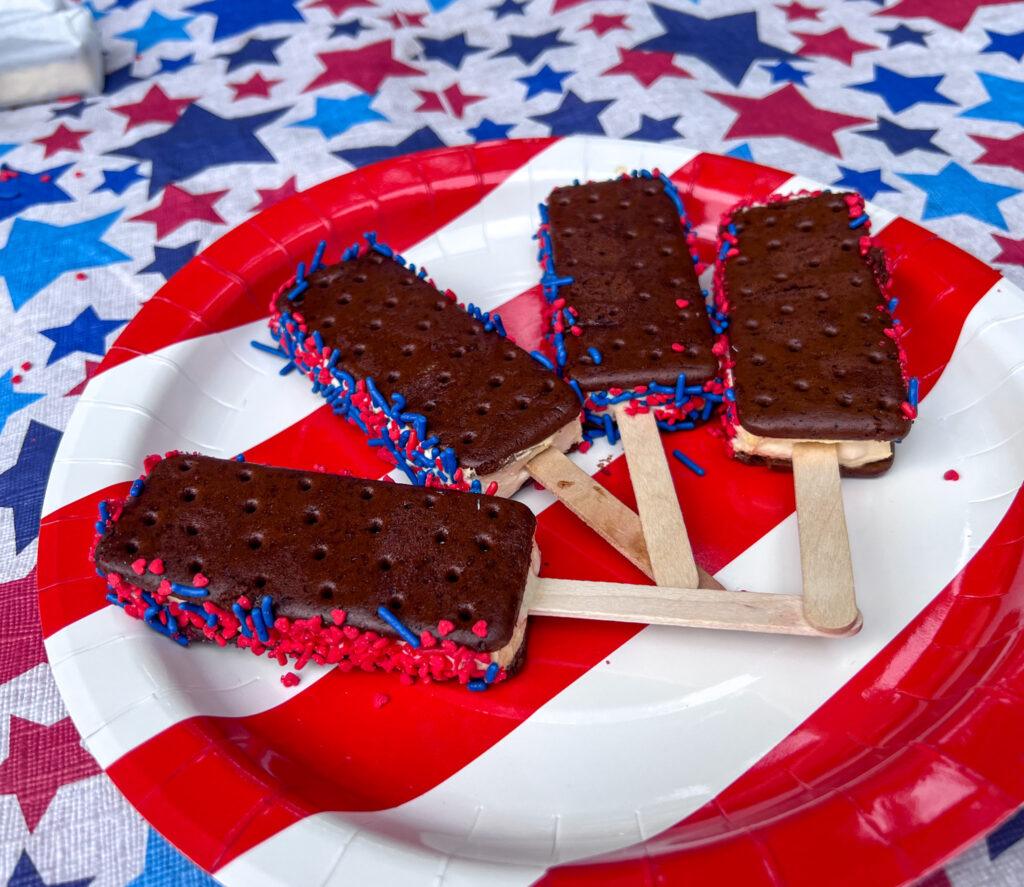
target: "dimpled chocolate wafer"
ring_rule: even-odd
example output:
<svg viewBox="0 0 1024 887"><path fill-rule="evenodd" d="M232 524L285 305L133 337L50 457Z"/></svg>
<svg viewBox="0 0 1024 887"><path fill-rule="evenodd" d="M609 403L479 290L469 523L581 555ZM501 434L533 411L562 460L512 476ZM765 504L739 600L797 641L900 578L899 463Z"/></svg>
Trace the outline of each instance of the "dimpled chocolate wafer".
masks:
<svg viewBox="0 0 1024 887"><path fill-rule="evenodd" d="M638 176L554 189L547 202L554 267L558 274L571 277L574 282L558 286L558 296L576 312L573 325L581 332L564 336L566 370L587 391L634 388L652 382L674 386L681 373L691 385L705 382L717 375L718 361L712 353L712 334L679 209L666 192L666 179Z"/></svg>
<svg viewBox="0 0 1024 887"><path fill-rule="evenodd" d="M170 454L152 467L121 506L109 507L95 551L96 566L109 579L116 601L163 633L256 647L258 652L380 668L436 679L459 677L478 678L491 660L503 667L512 665L523 643L526 614L523 595L532 574L534 515L520 503L496 498L182 454ZM169 631L167 617L174 616L177 631ZM402 641L410 631L415 647Z"/></svg>
<svg viewBox="0 0 1024 887"><path fill-rule="evenodd" d="M511 495L526 479L524 463L549 445L567 452L579 439L580 403L570 388L506 337L499 317L460 307L451 293L442 293L371 234L368 248L350 247L341 263L322 268L314 261L312 273L275 299L272 327L276 339L338 412L361 427L415 483L425 483L432 473L442 484L474 489L473 480L496 483L493 490Z"/></svg>
<svg viewBox="0 0 1024 887"><path fill-rule="evenodd" d="M888 281L883 255L869 240L863 202L856 194L822 194L736 209L723 227L723 244L716 285L719 308L729 314L729 339L735 397L733 446L738 458L781 466L787 462L786 448L795 440L850 442L840 446L840 462L844 475L867 476L882 473L892 462L891 442L908 434L917 403L910 403L899 343L902 331L889 312L896 305L884 290Z"/></svg>

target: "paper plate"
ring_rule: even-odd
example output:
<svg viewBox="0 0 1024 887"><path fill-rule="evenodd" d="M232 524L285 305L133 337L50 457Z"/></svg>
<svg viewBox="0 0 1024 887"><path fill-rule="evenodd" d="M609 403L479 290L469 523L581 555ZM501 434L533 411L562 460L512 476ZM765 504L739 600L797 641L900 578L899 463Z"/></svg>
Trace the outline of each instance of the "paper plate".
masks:
<svg viewBox="0 0 1024 887"><path fill-rule="evenodd" d="M124 494L147 453L180 449L380 477L389 467L276 360L248 346L263 338L270 293L326 238L329 258L371 228L466 301L501 310L507 328L529 348L543 329L534 241L538 204L554 185L645 167L671 172L710 257L717 219L736 200L816 186L782 171L675 147L598 139L504 141L428 152L354 171L285 201L234 229L189 263L151 299L121 335L79 401L54 462L40 534L39 573L42 622L54 675L85 744L140 813L186 854L227 884L454 885L722 883L750 885L897 884L920 875L1011 813L1024 799L1024 574L1024 295L988 267L916 225L869 205L876 234L892 260L911 373L921 378L921 415L887 476L843 482L864 631L842 640L745 635L566 620L532 619L527 666L520 676L484 694L445 685L404 687L390 677L305 668L298 688L284 688L277 664L242 651L172 644L104 602L105 587L85 559L100 497ZM665 438L707 470L701 479L670 459L698 560L727 586L786 593L800 589L792 477L730 462L719 439L700 429ZM642 582L640 574L544 493L530 488L519 495L537 512L546 575ZM633 506L621 452L606 445L574 458Z"/></svg>

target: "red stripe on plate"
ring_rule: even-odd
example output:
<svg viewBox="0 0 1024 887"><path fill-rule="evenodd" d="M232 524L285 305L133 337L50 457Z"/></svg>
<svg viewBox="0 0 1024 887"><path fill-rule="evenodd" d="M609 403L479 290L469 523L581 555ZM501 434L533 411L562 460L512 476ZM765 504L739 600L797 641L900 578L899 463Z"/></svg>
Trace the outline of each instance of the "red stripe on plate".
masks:
<svg viewBox="0 0 1024 887"><path fill-rule="evenodd" d="M705 883L717 860L728 858L731 882L817 886L827 871L830 885L902 883L937 865L963 845L1016 810L1024 798L1024 752L1018 739L1024 732L1024 639L1020 616L1024 595L1024 492L1018 491L1011 507L989 540L954 580L885 649L776 748L705 807L652 840L603 859L554 869L540 882L548 887L602 883ZM944 636L958 641L958 647L942 643ZM751 839L760 846L756 853L749 852Z"/></svg>
<svg viewBox="0 0 1024 887"><path fill-rule="evenodd" d="M266 316L272 292L292 274L298 261L308 261L319 240L329 242L328 260L336 261L342 249L373 228L398 251L409 248L472 207L505 179L556 140L543 138L508 141L481 146L464 146L378 163L329 181L279 203L224 235L173 276L146 305L136 322L130 324L104 358L100 372L144 353L151 353L179 341L228 329Z"/></svg>

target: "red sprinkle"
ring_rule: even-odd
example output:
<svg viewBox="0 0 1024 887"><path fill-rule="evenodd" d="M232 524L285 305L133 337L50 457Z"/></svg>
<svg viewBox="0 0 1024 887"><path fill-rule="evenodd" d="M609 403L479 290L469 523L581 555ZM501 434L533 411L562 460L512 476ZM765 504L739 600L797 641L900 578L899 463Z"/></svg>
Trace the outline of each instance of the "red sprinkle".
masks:
<svg viewBox="0 0 1024 887"><path fill-rule="evenodd" d="M498 490L498 484L496 481L492 481L488 486L485 491L485 495L495 495Z"/></svg>
<svg viewBox="0 0 1024 887"><path fill-rule="evenodd" d="M373 698L372 703L375 709L381 708L389 703L390 697L384 693L376 693Z"/></svg>
<svg viewBox="0 0 1024 887"><path fill-rule="evenodd" d="M284 686L290 688L300 684L300 677L292 671L281 676L280 680Z"/></svg>
<svg viewBox="0 0 1024 887"><path fill-rule="evenodd" d="M445 618L439 621L437 628L438 634L442 637L444 637L453 631L455 627L453 623Z"/></svg>
<svg viewBox="0 0 1024 887"><path fill-rule="evenodd" d="M689 305L689 301L685 299L676 299L676 306L681 309L686 309Z"/></svg>
<svg viewBox="0 0 1024 887"><path fill-rule="evenodd" d="M479 620L472 626L471 631L476 635L482 638L486 637L488 630L487 622L484 620Z"/></svg>
<svg viewBox="0 0 1024 887"><path fill-rule="evenodd" d="M209 580L203 573L196 573L192 580L193 587L201 588L205 587L209 584Z"/></svg>
<svg viewBox="0 0 1024 887"><path fill-rule="evenodd" d="M953 469L949 469L943 474L943 479L949 481L956 481L960 479L960 475L957 471Z"/></svg>
<svg viewBox="0 0 1024 887"><path fill-rule="evenodd" d="M677 353L680 353L684 351L684 347L681 343L673 342L671 346L672 350Z"/></svg>
<svg viewBox="0 0 1024 887"><path fill-rule="evenodd" d="M146 560L143 558L138 558L131 565L133 572L141 576L146 570Z"/></svg>
<svg viewBox="0 0 1024 887"><path fill-rule="evenodd" d="M331 611L331 616L335 625L342 625L345 621L347 617L347 614L345 610L336 608Z"/></svg>
<svg viewBox="0 0 1024 887"><path fill-rule="evenodd" d="M33 365L30 361L26 361L21 364L21 368L23 371L27 371L31 369Z"/></svg>
<svg viewBox="0 0 1024 887"><path fill-rule="evenodd" d="M154 558L149 565L149 571L156 575L162 575L164 572L164 564L161 558Z"/></svg>
<svg viewBox="0 0 1024 887"><path fill-rule="evenodd" d="M11 380L13 384L18 384L23 381L23 377L19 374L15 374Z"/></svg>

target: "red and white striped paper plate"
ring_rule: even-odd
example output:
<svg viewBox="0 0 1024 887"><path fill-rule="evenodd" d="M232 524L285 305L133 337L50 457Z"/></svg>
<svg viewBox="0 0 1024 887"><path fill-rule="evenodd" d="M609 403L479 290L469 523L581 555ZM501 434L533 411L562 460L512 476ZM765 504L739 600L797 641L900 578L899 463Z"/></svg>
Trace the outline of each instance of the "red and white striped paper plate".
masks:
<svg viewBox="0 0 1024 887"><path fill-rule="evenodd" d="M140 813L188 855L227 884L465 885L718 883L751 885L898 884L920 876L1024 802L1024 572L1024 295L986 266L914 224L870 205L874 230L893 262L911 374L921 378L922 411L891 472L879 479L843 481L864 629L857 637L837 640L745 635L553 619L532 620L528 665L519 677L483 695L446 685L404 687L390 677L307 668L297 689L282 687L278 665L243 651L173 645L104 602L105 587L85 558L100 497L123 495L146 454L175 448L380 477L388 467L296 377L247 343L264 336L268 297L325 238L329 258L371 228L446 287L486 309L500 308L507 329L529 348L543 332L535 252L536 206L555 185L648 166L672 172L709 258L719 214L737 200L816 185L768 167L676 147L602 139L506 141L427 152L355 171L287 200L226 234L173 277L121 335L79 401L55 460L44 507L39 558L42 622L54 675L85 744ZM681 449L708 470L701 479L672 463L698 560L728 586L789 593L800 587L792 477L733 463L713 435L700 430L666 436L665 447ZM542 491L519 494L537 513L546 575L627 581L644 578ZM606 443L574 458L632 506L624 459Z"/></svg>

